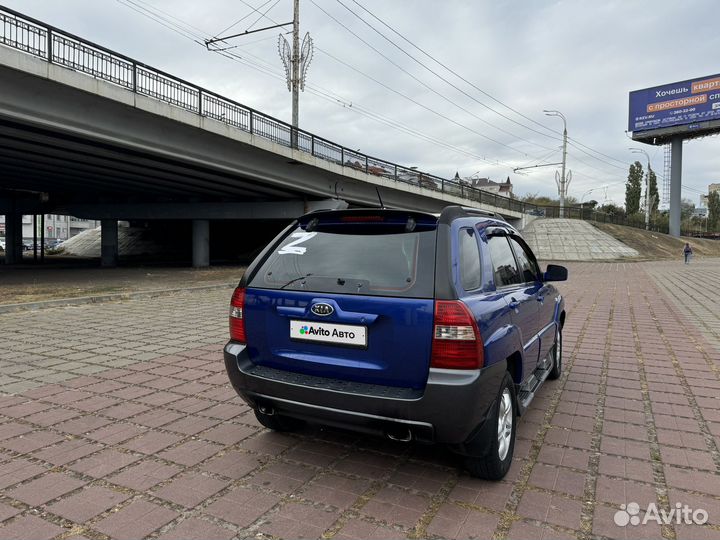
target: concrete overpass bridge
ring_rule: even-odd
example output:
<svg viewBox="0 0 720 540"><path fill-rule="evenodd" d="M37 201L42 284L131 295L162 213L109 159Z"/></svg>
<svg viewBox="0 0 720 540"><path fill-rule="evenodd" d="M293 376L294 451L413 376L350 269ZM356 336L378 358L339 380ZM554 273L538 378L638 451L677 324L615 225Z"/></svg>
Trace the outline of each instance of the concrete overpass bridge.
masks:
<svg viewBox="0 0 720 540"><path fill-rule="evenodd" d="M6 262L16 262L21 255L21 215L57 213L102 220L102 264L117 264L117 220L192 220L193 263L197 266L209 265L209 225L211 220L288 220L312 209L352 206L378 206L378 190L386 206L437 211L451 203L498 212L518 224L533 206L350 150L161 71L6 8L0 9L0 214L6 214Z"/></svg>

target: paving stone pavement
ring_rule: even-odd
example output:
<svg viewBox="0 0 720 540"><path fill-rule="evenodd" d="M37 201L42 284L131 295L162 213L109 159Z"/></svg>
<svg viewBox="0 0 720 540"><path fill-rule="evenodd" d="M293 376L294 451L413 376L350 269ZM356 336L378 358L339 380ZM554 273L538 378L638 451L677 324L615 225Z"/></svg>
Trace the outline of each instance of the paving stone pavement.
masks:
<svg viewBox="0 0 720 540"><path fill-rule="evenodd" d="M57 309L45 309L0 317L0 393L17 393L46 384L69 380L80 375L89 375L111 368L118 368L207 344L220 342L226 335L225 309L218 308L228 301L229 289L177 293L171 296L141 298L130 302L120 302L103 305L82 305Z"/></svg>
<svg viewBox="0 0 720 540"><path fill-rule="evenodd" d="M468 477L442 448L385 441L333 430L307 429L295 434L276 434L263 429L228 386L220 354L226 331L228 291L204 291L159 298L0 315L2 394L0 398L0 539L41 538L258 538L525 538L720 538L720 353L708 341L698 323L719 313L694 315L680 305L648 264L571 263L571 280L562 285L569 317L564 330L565 372L560 380L546 384L519 424L514 464L503 482L487 482ZM615 525L614 515L632 501L644 510L651 502L668 512L677 502L708 511L707 525ZM699 265L696 283L703 280Z"/></svg>
<svg viewBox="0 0 720 540"><path fill-rule="evenodd" d="M682 261L663 261L645 265L646 271L652 276L656 283L682 312L691 320L695 322L705 337L716 349L720 351L720 259L694 259L687 265Z"/></svg>

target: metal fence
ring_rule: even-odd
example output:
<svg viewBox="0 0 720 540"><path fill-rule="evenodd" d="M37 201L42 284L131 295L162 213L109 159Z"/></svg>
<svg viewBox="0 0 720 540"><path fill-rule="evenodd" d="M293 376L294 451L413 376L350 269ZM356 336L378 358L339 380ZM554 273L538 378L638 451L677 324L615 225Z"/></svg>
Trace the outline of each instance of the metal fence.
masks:
<svg viewBox="0 0 720 540"><path fill-rule="evenodd" d="M621 213L610 214L596 210L590 207L573 206L564 208L564 219L576 219L627 226L641 229L645 229L645 218L644 214L636 214L628 216ZM650 217L648 227L649 231L669 234L669 225L667 219L655 214ZM538 206L537 209L527 212L540 217L555 218L560 217L559 206ZM681 229L681 236L692 236L696 235L692 230Z"/></svg>
<svg viewBox="0 0 720 540"><path fill-rule="evenodd" d="M465 182L456 182L354 151L302 130L294 129L291 125L125 56L4 7L0 6L0 43L70 69L108 82L232 126L237 129L348 168L403 183L438 192L457 196L471 201L521 213L536 210L538 206L477 189Z"/></svg>

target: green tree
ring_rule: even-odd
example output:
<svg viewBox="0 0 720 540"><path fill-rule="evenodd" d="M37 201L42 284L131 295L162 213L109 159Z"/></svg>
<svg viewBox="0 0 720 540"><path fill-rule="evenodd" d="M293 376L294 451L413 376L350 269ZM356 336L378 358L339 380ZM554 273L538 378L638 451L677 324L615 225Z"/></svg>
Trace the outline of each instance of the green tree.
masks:
<svg viewBox="0 0 720 540"><path fill-rule="evenodd" d="M611 215L624 216L625 212L623 208L612 203L606 203L596 209L600 212L605 213Z"/></svg>
<svg viewBox="0 0 720 540"><path fill-rule="evenodd" d="M659 195L657 181L656 173L649 167L647 175L648 175L649 182L650 196L652 204L651 209L651 213L656 213L658 208L659 202Z"/></svg>
<svg viewBox="0 0 720 540"><path fill-rule="evenodd" d="M686 198L681 198L681 221L689 220L693 214L695 208L695 204L691 200Z"/></svg>
<svg viewBox="0 0 720 540"><path fill-rule="evenodd" d="M642 189L643 171L642 164L638 161L630 165L626 184L625 209L628 216L639 212Z"/></svg>
<svg viewBox="0 0 720 540"><path fill-rule="evenodd" d="M708 221L707 225L709 231L717 232L720 228L720 192L714 191L708 194Z"/></svg>
<svg viewBox="0 0 720 540"><path fill-rule="evenodd" d="M537 193L530 193L521 197L521 201L539 205L551 206L555 206L559 205L559 200L546 196L541 196Z"/></svg>

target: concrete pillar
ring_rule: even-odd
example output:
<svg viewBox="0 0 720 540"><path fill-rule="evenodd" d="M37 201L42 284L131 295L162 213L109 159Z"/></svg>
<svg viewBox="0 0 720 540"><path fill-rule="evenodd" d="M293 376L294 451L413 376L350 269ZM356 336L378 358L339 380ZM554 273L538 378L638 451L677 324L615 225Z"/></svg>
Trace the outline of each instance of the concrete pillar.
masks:
<svg viewBox="0 0 720 540"><path fill-rule="evenodd" d="M40 227L41 231L40 240L40 262L43 263L45 255L45 214L43 213L40 217Z"/></svg>
<svg viewBox="0 0 720 540"><path fill-rule="evenodd" d="M6 264L18 264L22 262L22 254L23 250L22 239L22 214L6 214L6 243L5 260Z"/></svg>
<svg viewBox="0 0 720 540"><path fill-rule="evenodd" d="M101 267L116 267L118 263L118 224L117 220L111 219L103 219L101 222Z"/></svg>
<svg viewBox="0 0 720 540"><path fill-rule="evenodd" d="M680 136L674 136L671 141L671 181L670 190L669 235L676 237L680 237L681 221L681 188L682 166L682 148L683 138Z"/></svg>
<svg viewBox="0 0 720 540"><path fill-rule="evenodd" d="M192 251L193 267L208 267L210 262L209 245L209 220L196 219L192 221Z"/></svg>

